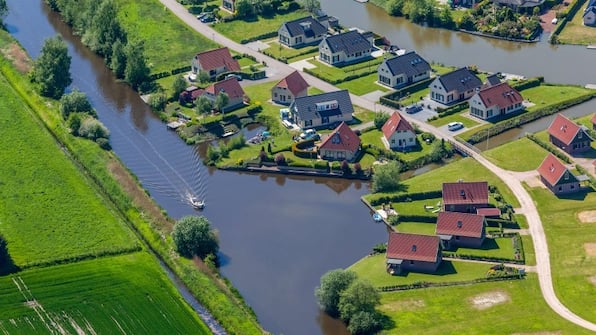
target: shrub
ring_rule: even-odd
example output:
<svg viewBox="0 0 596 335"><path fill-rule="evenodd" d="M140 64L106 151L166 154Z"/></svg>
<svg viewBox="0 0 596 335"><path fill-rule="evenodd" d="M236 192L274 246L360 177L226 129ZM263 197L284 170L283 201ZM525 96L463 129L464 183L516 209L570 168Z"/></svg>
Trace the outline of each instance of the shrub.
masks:
<svg viewBox="0 0 596 335"><path fill-rule="evenodd" d="M275 163L279 166L283 166L287 165L285 157L282 153L278 153L275 157Z"/></svg>
<svg viewBox="0 0 596 335"><path fill-rule="evenodd" d="M111 150L111 146L109 140L106 138L101 137L103 138L98 138L97 137L96 142L102 149L107 150Z"/></svg>
<svg viewBox="0 0 596 335"><path fill-rule="evenodd" d="M60 111L64 119L67 119L71 113L86 113L93 116L96 116L96 113L93 109L85 93L81 92L76 89L74 89L71 93L63 95L60 100Z"/></svg>
<svg viewBox="0 0 596 335"><path fill-rule="evenodd" d="M109 138L110 133L106 127L98 120L92 117L87 117L82 120L78 133L79 136L95 140L99 138Z"/></svg>
<svg viewBox="0 0 596 335"><path fill-rule="evenodd" d="M401 166L397 161L391 161L383 165L376 166L373 174L372 181L372 193L385 192L389 192L397 190L401 186L399 177Z"/></svg>
<svg viewBox="0 0 596 335"><path fill-rule="evenodd" d="M382 112L378 113L377 112L374 118L374 124L376 128L380 130L389 118L390 117L388 113Z"/></svg>
<svg viewBox="0 0 596 335"><path fill-rule="evenodd" d="M343 160L341 164L341 169L345 176L346 175L350 175L352 172L352 171L349 164L346 160Z"/></svg>
<svg viewBox="0 0 596 335"><path fill-rule="evenodd" d="M186 216L177 221L177 222L172 233L172 237L176 246L177 251L183 256L190 258L196 255L203 258L209 254L216 254L219 248L218 241L215 231L211 227L210 222L204 217L190 216Z"/></svg>

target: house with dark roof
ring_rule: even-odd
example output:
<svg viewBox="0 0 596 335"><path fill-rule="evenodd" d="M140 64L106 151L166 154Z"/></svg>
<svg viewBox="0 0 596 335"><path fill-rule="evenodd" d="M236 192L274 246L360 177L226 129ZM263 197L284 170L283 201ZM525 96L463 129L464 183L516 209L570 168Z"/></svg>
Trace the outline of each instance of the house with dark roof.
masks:
<svg viewBox="0 0 596 335"><path fill-rule="evenodd" d="M537 170L540 176L542 182L546 185L549 190L555 194L562 194L576 192L580 190L580 183L577 177L576 177L551 153L549 153L538 168Z"/></svg>
<svg viewBox="0 0 596 335"><path fill-rule="evenodd" d="M308 96L298 97L291 103L289 108L290 112L290 117L294 123L303 129L321 127L325 127L342 122L348 122L354 119L352 115L354 111L348 90L341 90Z"/></svg>
<svg viewBox="0 0 596 335"><path fill-rule="evenodd" d="M583 14L583 21L584 25L589 26L595 26L596 24L596 1L592 0L588 4Z"/></svg>
<svg viewBox="0 0 596 335"><path fill-rule="evenodd" d="M458 181L460 182L443 183L442 188L442 197L443 211L470 213L476 213L477 209L489 207L489 199L488 184L486 181L480 182L470 182Z"/></svg>
<svg viewBox="0 0 596 335"><path fill-rule="evenodd" d="M470 114L481 119L485 120L497 117L502 117L519 111L524 109L522 95L507 83L503 82L482 89L472 96L469 101L470 110Z"/></svg>
<svg viewBox="0 0 596 335"><path fill-rule="evenodd" d="M346 32L326 37L319 43L319 59L322 61L331 65L340 65L352 63L373 57L370 55L374 49L373 44L373 38L372 34L366 33L361 33L356 30L351 30Z"/></svg>
<svg viewBox="0 0 596 335"><path fill-rule="evenodd" d="M222 0L222 3L221 8L222 8L232 13L234 13L236 10L235 3L236 5L236 0Z"/></svg>
<svg viewBox="0 0 596 335"><path fill-rule="evenodd" d="M306 45L317 44L323 39L327 32L327 28L316 19L310 16L290 21L284 22L278 30L278 39L279 43L290 47L298 47Z"/></svg>
<svg viewBox="0 0 596 335"><path fill-rule="evenodd" d="M306 96L308 92L308 84L297 70L290 74L281 80L271 89L272 93L272 101L281 104L289 105L295 98L300 97Z"/></svg>
<svg viewBox="0 0 596 335"><path fill-rule="evenodd" d="M570 120L562 114L557 114L548 129L549 137L549 141L569 154L584 152L591 149L590 145L592 140L584 127L578 125Z"/></svg>
<svg viewBox="0 0 596 335"><path fill-rule="evenodd" d="M378 82L386 86L393 88L398 88L410 85L417 82L430 78L431 70L430 64L415 52L411 51L403 55L387 59L386 59L378 66Z"/></svg>
<svg viewBox="0 0 596 335"><path fill-rule="evenodd" d="M214 104L216 99L219 94L223 93L227 94L229 99L228 103L220 112L224 113L244 106L245 93L239 83L235 77L232 77L227 79L214 83L206 88L205 89L202 95L206 97Z"/></svg>
<svg viewBox="0 0 596 335"><path fill-rule="evenodd" d="M387 271L391 274L399 274L405 271L429 273L435 273L441 263L442 259L440 240L438 236L434 236L414 234L409 234L394 232L390 232L389 237L386 254Z"/></svg>
<svg viewBox="0 0 596 335"><path fill-rule="evenodd" d="M386 148L393 150L404 150L417 145L416 134L415 130L411 125L399 112L395 111L389 118L382 127L382 140Z"/></svg>
<svg viewBox="0 0 596 335"><path fill-rule="evenodd" d="M227 72L237 71L241 71L238 61L232 57L227 47L220 48L202 52L195 55L191 63L191 69L194 74L197 74L202 71L207 72L212 80L219 74Z"/></svg>
<svg viewBox="0 0 596 335"><path fill-rule="evenodd" d="M340 28L339 23L339 19L333 16L332 16L322 13L322 15L318 15L316 16L316 20L322 24L328 31L330 29L333 30L337 28Z"/></svg>
<svg viewBox="0 0 596 335"><path fill-rule="evenodd" d="M344 121L339 126L322 141L318 148L320 157L325 160L332 161L353 161L357 157L360 150L361 141L359 137Z"/></svg>
<svg viewBox="0 0 596 335"><path fill-rule="evenodd" d="M478 91L482 85L482 81L473 73L468 68L464 67L440 76L435 79L430 85L430 96L432 100L445 105L449 105L466 100L473 96Z"/></svg>
<svg viewBox="0 0 596 335"><path fill-rule="evenodd" d="M501 79L499 78L498 74L493 74L491 75L490 75L486 78L486 82L483 84L482 88L486 88L492 86L497 85L501 83Z"/></svg>
<svg viewBox="0 0 596 335"><path fill-rule="evenodd" d="M459 247L480 248L484 241L486 236L486 221L485 217L480 215L456 212L439 212L436 225L436 234L441 240L442 245L444 249L456 249Z"/></svg>

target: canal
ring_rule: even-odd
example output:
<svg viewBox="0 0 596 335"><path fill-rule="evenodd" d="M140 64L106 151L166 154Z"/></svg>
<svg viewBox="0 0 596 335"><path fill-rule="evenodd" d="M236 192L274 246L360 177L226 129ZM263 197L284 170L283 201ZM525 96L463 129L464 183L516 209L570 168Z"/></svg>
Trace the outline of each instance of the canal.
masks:
<svg viewBox="0 0 596 335"><path fill-rule="evenodd" d="M196 213L186 201L186 192L201 194L206 198L207 208L203 213L219 231L223 261L221 271L238 288L267 330L288 335L317 334L336 335L347 334L344 326L320 313L316 305L313 293L321 275L331 269L346 267L370 251L375 244L385 241L387 236L384 226L373 224L368 211L360 202L359 197L369 191L366 183L331 179L272 176L223 172L201 166L200 157L205 148L187 146L156 117L129 87L117 81L101 59L82 46L79 40L41 0L8 0L10 12L5 21L8 29L35 59L39 53L44 39L60 33L67 41L72 61L73 88L78 88L89 96L101 120L111 130L111 141L115 152L162 207L174 218ZM341 7L331 5L332 0L322 0L323 8L331 14L338 16L343 24L370 29L385 35L403 48L415 49L429 59L447 64L462 65L475 64L486 70L518 73L528 76L543 75L550 81L585 84L593 79L587 71L575 71L576 77L569 75L566 65L552 66L549 62L564 60L575 67L588 66L588 58L593 61L595 54L578 47L552 47L544 43L523 45L416 26L401 19L389 17L377 7L344 0Z"/></svg>

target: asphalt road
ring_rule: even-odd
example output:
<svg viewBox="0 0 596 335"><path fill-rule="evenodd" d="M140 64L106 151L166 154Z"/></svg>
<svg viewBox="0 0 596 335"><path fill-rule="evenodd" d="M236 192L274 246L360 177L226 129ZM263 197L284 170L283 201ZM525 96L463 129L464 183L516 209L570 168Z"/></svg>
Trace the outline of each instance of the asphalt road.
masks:
<svg viewBox="0 0 596 335"><path fill-rule="evenodd" d="M569 321L579 326L596 332L596 324L579 317L562 304L555 293L552 281L550 261L547 241L539 214L531 197L522 185L520 176L509 171L501 169L490 162L477 152L469 150L470 156L501 178L505 184L509 187L518 199L521 205L520 209L526 215L536 254L536 269L542 294L548 305L558 314ZM288 65L260 53L246 46L233 41L215 31L208 25L200 22L181 5L175 0L159 0L163 4L189 26L198 32L220 44L238 52L252 55L260 62L265 62L270 69L269 73L274 73L272 80L283 77L296 70ZM457 143L453 135L444 128L437 128L426 123L422 123L403 112L402 115L410 122L417 123L421 130L434 133L437 137ZM392 113L394 109L381 105L351 94L351 99L354 104L372 111ZM322 80L303 72L302 76L312 86L326 92L339 90L338 88Z"/></svg>

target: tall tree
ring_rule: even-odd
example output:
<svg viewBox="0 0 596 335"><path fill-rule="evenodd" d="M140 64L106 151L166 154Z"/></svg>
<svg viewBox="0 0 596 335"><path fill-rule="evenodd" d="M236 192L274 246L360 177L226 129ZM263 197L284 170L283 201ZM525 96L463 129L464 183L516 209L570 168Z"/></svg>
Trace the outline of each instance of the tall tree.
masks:
<svg viewBox="0 0 596 335"><path fill-rule="evenodd" d="M33 80L39 85L40 93L45 96L57 99L61 97L65 90L72 82L70 71L71 58L68 54L68 49L66 44L60 36L56 36L45 40L39 57L35 62L33 73Z"/></svg>
<svg viewBox="0 0 596 335"><path fill-rule="evenodd" d="M106 58L111 57L113 44L118 40L125 41L125 33L117 19L117 11L116 6L113 0L103 0L92 19L90 28L85 33L83 40L90 49Z"/></svg>
<svg viewBox="0 0 596 335"><path fill-rule="evenodd" d="M315 13L322 8L321 7L319 0L302 0L301 3L302 7L309 12L314 14Z"/></svg>
<svg viewBox="0 0 596 335"><path fill-rule="evenodd" d="M229 101L229 96L228 94L224 92L221 92L217 94L214 104L215 109L221 112L223 112L224 108L228 105Z"/></svg>
<svg viewBox="0 0 596 335"><path fill-rule="evenodd" d="M144 83L149 81L149 77L150 71L146 63L144 52L144 47L142 41L134 42L130 41L125 47L126 63L124 74L125 80L136 90Z"/></svg>
<svg viewBox="0 0 596 335"><path fill-rule="evenodd" d="M126 60L125 47L119 38L112 47L112 54L110 58L110 67L115 74L118 79L124 78L125 71L126 67Z"/></svg>
<svg viewBox="0 0 596 335"><path fill-rule="evenodd" d="M320 286L315 289L315 293L319 306L328 314L333 317L340 316L338 306L341 293L349 287L352 282L356 280L356 274L353 272L339 269L329 271L322 276L320 280Z"/></svg>
<svg viewBox="0 0 596 335"><path fill-rule="evenodd" d="M74 89L71 93L63 95L60 100L60 110L62 115L64 119L67 119L70 114L78 112L85 113L92 115L95 115L95 112L92 107L85 93L81 92L76 89Z"/></svg>
<svg viewBox="0 0 596 335"><path fill-rule="evenodd" d="M172 237L176 246L177 251L183 256L188 257L198 256L203 258L209 254L216 254L219 248L217 236L215 232L211 227L210 223L205 217L191 216L186 216L177 221L177 222L172 233Z"/></svg>
<svg viewBox="0 0 596 335"><path fill-rule="evenodd" d="M206 96L200 95L195 101L196 109L199 114L206 114L210 112L213 107L211 102Z"/></svg>
<svg viewBox="0 0 596 335"><path fill-rule="evenodd" d="M179 97L180 93L182 93L187 87L187 83L183 76L182 75L178 75L175 79L172 85L173 93L173 98L176 99Z"/></svg>
<svg viewBox="0 0 596 335"><path fill-rule="evenodd" d="M398 190L401 184L400 185L399 173L400 175L401 166L399 162L392 160L385 164L381 165L375 165L374 171L372 179L372 193L383 192L389 192Z"/></svg>
<svg viewBox="0 0 596 335"><path fill-rule="evenodd" d="M341 292L338 307L341 319L347 322L351 320L358 312L364 312L375 313L375 306L380 303L380 295L374 286L368 282L363 280L356 280L352 282L348 288Z"/></svg>

